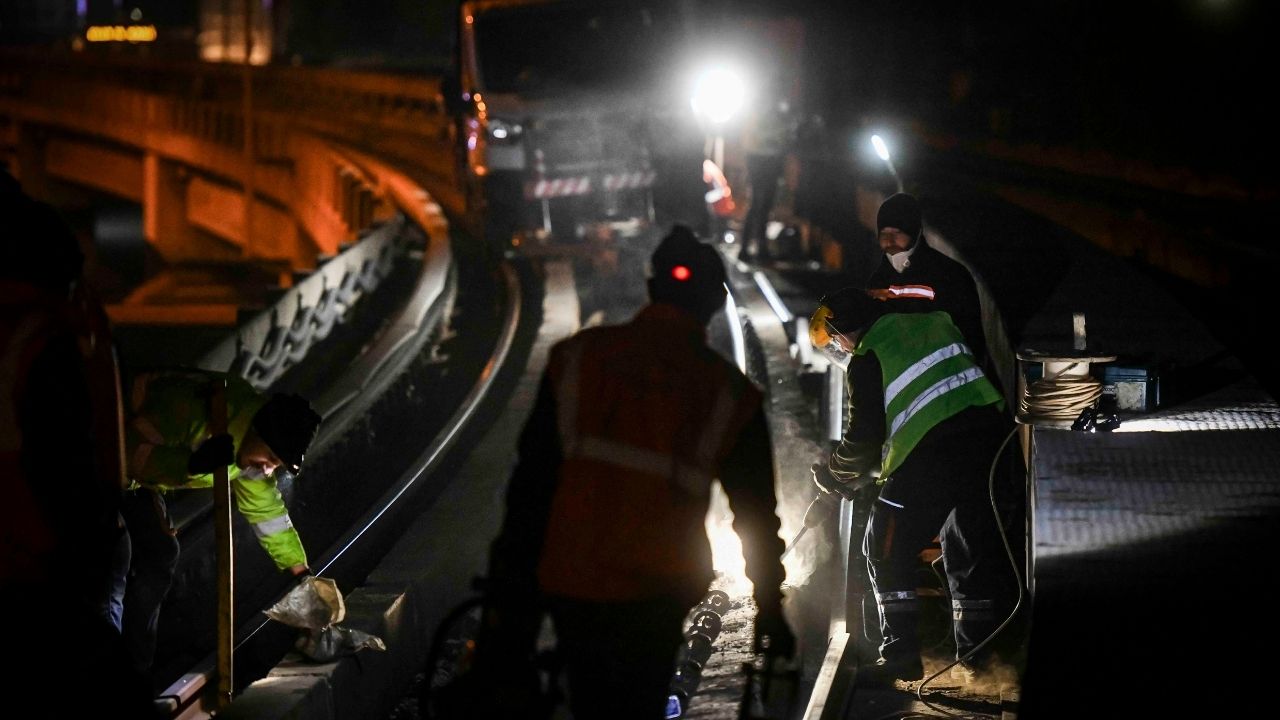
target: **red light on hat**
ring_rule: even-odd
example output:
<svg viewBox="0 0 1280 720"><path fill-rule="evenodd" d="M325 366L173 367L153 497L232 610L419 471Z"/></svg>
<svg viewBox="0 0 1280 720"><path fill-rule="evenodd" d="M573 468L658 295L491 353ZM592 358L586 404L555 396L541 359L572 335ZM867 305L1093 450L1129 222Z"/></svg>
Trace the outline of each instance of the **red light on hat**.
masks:
<svg viewBox="0 0 1280 720"><path fill-rule="evenodd" d="M671 273L672 277L678 281L686 281L690 278L692 274L689 268L683 265L677 265L672 268Z"/></svg>

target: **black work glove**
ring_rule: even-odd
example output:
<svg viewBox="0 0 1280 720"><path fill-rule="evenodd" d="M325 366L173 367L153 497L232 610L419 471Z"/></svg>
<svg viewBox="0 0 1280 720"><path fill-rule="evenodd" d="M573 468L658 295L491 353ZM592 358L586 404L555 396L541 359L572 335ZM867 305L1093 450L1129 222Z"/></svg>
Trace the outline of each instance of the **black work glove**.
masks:
<svg viewBox="0 0 1280 720"><path fill-rule="evenodd" d="M230 434L224 433L211 437L202 443L190 456L187 469L190 475L201 475L211 473L220 467L226 468L235 461L234 443Z"/></svg>
<svg viewBox="0 0 1280 720"><path fill-rule="evenodd" d="M814 528L823 524L839 510L841 496L837 493L828 493L819 491L804 514L803 525L808 528Z"/></svg>
<svg viewBox="0 0 1280 720"><path fill-rule="evenodd" d="M811 465L811 475L815 485L821 493L840 496L851 500L855 498L860 487L870 481L869 477L866 482L844 482L835 477L831 472L827 463L819 462Z"/></svg>
<svg viewBox="0 0 1280 720"><path fill-rule="evenodd" d="M755 617L755 637L753 647L754 652L762 652L771 657L788 659L794 656L796 645L796 640L786 622L779 602L763 604Z"/></svg>

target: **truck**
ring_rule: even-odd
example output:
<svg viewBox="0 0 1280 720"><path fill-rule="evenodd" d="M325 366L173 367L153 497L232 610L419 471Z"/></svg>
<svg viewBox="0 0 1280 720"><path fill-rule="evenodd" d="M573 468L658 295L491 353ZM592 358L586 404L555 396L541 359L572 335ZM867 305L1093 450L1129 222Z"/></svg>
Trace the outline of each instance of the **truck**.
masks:
<svg viewBox="0 0 1280 720"><path fill-rule="evenodd" d="M689 0L470 0L460 3L454 70L443 78L441 88L445 108L455 121L460 179L470 207L481 213L478 224L490 245L526 253L558 251L637 236L657 223L682 222L704 232L709 223L704 174L708 134L690 102L692 83L690 67L696 62L699 20Z"/></svg>

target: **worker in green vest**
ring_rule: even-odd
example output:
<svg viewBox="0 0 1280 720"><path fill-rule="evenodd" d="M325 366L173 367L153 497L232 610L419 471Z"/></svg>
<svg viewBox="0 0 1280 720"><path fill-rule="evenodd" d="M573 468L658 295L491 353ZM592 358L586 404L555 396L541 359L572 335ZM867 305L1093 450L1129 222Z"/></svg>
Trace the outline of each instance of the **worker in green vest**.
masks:
<svg viewBox="0 0 1280 720"><path fill-rule="evenodd" d="M1001 396L979 367L961 332L946 312L891 313L892 304L874 298L863 289L851 286L823 297L810 323L810 341L846 370L846 386L850 399L847 431L828 459L812 468L820 500L852 499L866 484L879 483L879 494L872 504L862 547L876 599L882 639L879 662L858 669L858 685L887 686L896 680L911 681L924 677L918 623L917 574L921 553L939 536L952 607L953 629L961 671L980 675L993 662L984 645L1007 611L1009 567L1000 549L999 528L989 500L987 477L1008 430Z"/></svg>
<svg viewBox="0 0 1280 720"><path fill-rule="evenodd" d="M127 395L126 466L130 484L124 495L123 511L133 554L126 575L118 572L113 593L123 600L122 630L138 669L149 670L154 656L160 608L176 571L180 545L163 497L171 491L212 487L214 470L226 467L239 512L250 524L258 540L280 571L296 576L309 574L306 554L276 482L283 472L297 475L321 421L320 416L303 397L285 394L263 395L240 376L191 369L174 369L137 375ZM213 434L210 421L215 385L225 383L226 433Z"/></svg>

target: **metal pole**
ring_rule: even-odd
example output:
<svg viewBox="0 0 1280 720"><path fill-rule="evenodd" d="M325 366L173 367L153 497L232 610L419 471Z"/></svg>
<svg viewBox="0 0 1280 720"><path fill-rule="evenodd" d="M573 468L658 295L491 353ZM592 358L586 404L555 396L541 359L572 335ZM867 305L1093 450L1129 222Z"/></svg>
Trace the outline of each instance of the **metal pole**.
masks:
<svg viewBox="0 0 1280 720"><path fill-rule="evenodd" d="M231 701L234 689L233 649L234 609L232 521L232 504L233 500L227 466L221 466L214 470L214 499L215 533L218 579L217 593L218 603L217 653L218 669L218 684L217 705L219 709L226 707ZM214 382L210 411L212 437L227 433L227 416L226 381L221 379Z"/></svg>

